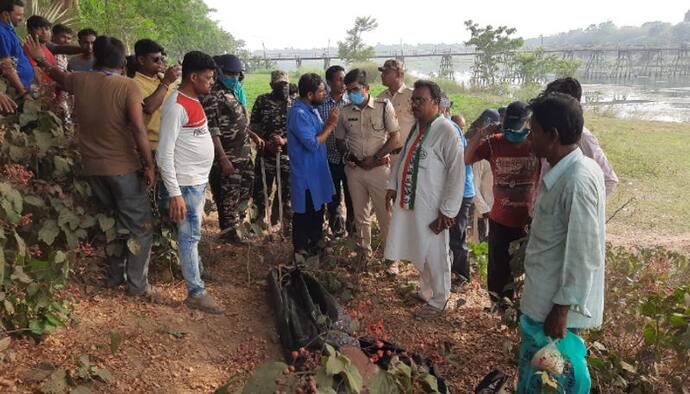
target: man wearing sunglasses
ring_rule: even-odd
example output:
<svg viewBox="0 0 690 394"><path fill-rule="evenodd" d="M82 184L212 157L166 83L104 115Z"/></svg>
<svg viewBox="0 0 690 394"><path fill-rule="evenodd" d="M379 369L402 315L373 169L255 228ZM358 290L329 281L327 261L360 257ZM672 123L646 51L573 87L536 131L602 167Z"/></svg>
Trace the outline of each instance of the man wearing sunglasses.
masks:
<svg viewBox="0 0 690 394"><path fill-rule="evenodd" d="M165 100L174 90L176 82L180 76L181 70L179 66L165 67L164 48L154 41L149 39L143 39L135 42L135 51L137 70L133 79L139 88L144 99L143 108L151 146L155 151L159 141L159 135L161 108Z"/></svg>
<svg viewBox="0 0 690 394"><path fill-rule="evenodd" d="M530 131L527 124L531 114L526 103L515 101L507 107L502 126L497 123L490 124L474 135L469 141L465 153L465 163L471 164L480 160L489 161L493 175L494 202L489 217L489 244L488 287L491 298L501 308L503 298L513 299L514 295L514 285L510 267L510 243L526 236L525 228L529 223L536 191L540 175L540 163L533 152L531 142L528 138Z"/></svg>

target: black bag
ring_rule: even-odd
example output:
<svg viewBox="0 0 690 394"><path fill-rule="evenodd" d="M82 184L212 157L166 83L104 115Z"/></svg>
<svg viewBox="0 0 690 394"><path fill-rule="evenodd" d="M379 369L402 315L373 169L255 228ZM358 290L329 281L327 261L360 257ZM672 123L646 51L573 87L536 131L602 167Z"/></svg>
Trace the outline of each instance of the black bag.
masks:
<svg viewBox="0 0 690 394"><path fill-rule="evenodd" d="M303 347L313 350L321 350L326 342L339 346L338 342L325 338L323 334L334 327L342 325L343 317L342 308L331 294L313 277L297 268L280 267L272 270L269 274L269 284L274 308L278 334L279 334L286 360L291 361L291 352Z"/></svg>
<svg viewBox="0 0 690 394"><path fill-rule="evenodd" d="M503 388L506 383L509 377L502 372L498 370L493 370L483 379L475 389L475 394L494 394L505 393Z"/></svg>

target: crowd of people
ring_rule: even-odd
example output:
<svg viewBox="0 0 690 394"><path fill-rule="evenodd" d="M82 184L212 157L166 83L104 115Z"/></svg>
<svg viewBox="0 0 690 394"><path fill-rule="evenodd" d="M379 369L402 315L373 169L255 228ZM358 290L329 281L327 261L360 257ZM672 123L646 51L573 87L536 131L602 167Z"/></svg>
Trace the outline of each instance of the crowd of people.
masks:
<svg viewBox="0 0 690 394"><path fill-rule="evenodd" d="M126 285L130 295L160 300L160 293L147 281L155 218L165 216L177 225L180 265L188 288L187 307L214 314L223 313L223 306L205 290L203 265L198 254L207 186L217 207L221 239L231 243L256 242L241 224L251 220L291 235L295 254L307 257L325 254L325 230L332 240L352 235L358 247L357 267L364 270L375 256L372 246L372 222L375 216L384 246L384 260L389 274L396 275L401 261L411 262L421 274L419 290L411 296L422 304L413 314L426 320L447 312L451 291L462 292L471 275L466 242L469 219L476 216L478 238L489 245L488 290L496 306L516 297L510 263L510 242L529 236L524 264L525 282L521 299L523 344L536 341L524 327L538 326L540 334L557 339L602 324L604 294L605 200L619 182L595 136L584 127L580 84L573 78L557 79L529 103L516 101L501 109L487 109L465 130L465 118L452 112L453 103L434 81L417 80L411 88L406 85L403 62L388 59L378 70L386 90L375 98L370 91L371 76L363 69L332 66L322 76L310 72L299 77L296 92L291 92L289 75L280 69L271 73L270 92L257 97L250 113L243 87L244 67L237 55L225 54L213 57L198 51L187 52L181 64L166 66L165 49L150 38L137 41L130 57L122 41L85 28L78 32L78 45L71 45L73 30L35 15L27 19L28 36L22 44L14 29L22 20L24 9L21 0L1 0L0 5L0 69L16 96L0 95L0 111L15 112L17 100L32 100L35 84L54 84L68 115L73 107L83 175L89 182L96 197L141 246L133 250L124 247L126 256L108 256L106 286ZM251 201L257 208L256 219L246 213ZM529 359L529 349L522 347L520 361ZM579 391L589 383L577 381Z"/></svg>

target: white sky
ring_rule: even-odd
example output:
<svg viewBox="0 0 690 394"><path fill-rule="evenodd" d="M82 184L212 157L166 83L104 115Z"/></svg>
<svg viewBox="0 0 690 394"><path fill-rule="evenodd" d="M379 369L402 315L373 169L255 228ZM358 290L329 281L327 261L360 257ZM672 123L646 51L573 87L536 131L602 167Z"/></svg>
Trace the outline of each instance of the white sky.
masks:
<svg viewBox="0 0 690 394"><path fill-rule="evenodd" d="M537 37L541 34L548 35L611 20L617 25L639 25L649 21L680 22L690 7L690 2L686 0L655 0L651 1L633 0L572 0L568 1L548 0L449 0L423 1L346 0L342 1L312 0L283 1L275 0L204 0L208 5L218 11L212 17L220 22L221 26L236 37L246 41L248 49L260 49L263 41L268 49L325 47L330 39L331 48L343 38L357 16L373 16L379 21L379 28L363 37L367 43L399 44L401 39L406 44L429 43L454 43L466 41L468 37L463 21L471 19L480 24L505 25L517 28L517 35L526 38Z"/></svg>

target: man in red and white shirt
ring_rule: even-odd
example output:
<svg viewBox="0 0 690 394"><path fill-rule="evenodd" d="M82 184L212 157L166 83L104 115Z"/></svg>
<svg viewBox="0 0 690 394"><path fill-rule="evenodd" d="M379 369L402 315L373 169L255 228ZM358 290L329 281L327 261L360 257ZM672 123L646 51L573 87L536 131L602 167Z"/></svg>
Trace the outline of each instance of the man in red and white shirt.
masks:
<svg viewBox="0 0 690 394"><path fill-rule="evenodd" d="M177 90L168 97L162 109L159 147L156 152L156 158L169 200L170 219L178 223L178 246L182 272L188 286L188 297L185 303L191 308L214 314L223 314L223 308L206 292L201 276L201 268L198 251L206 188L214 157L214 148L203 107L197 97L201 95L209 94L214 80L215 63L211 57L201 52L193 51L185 55L182 67L182 82Z"/></svg>

